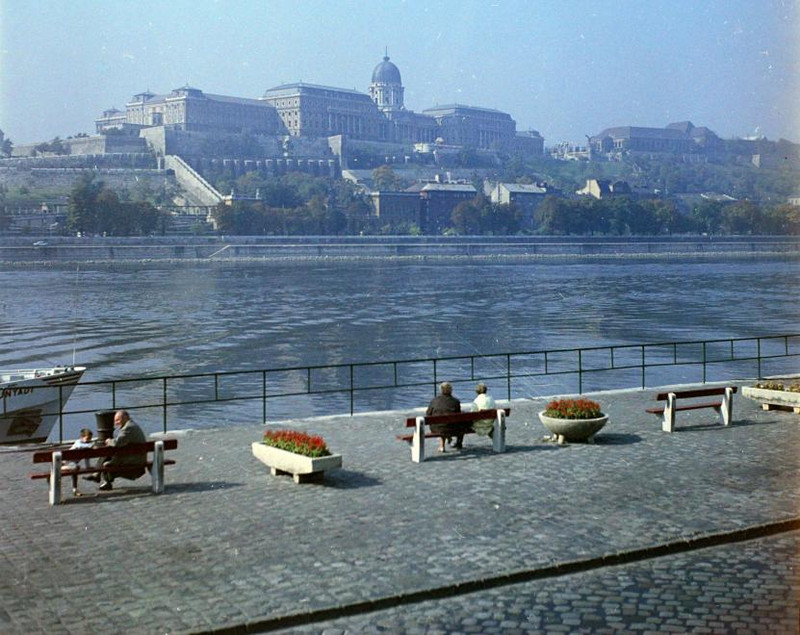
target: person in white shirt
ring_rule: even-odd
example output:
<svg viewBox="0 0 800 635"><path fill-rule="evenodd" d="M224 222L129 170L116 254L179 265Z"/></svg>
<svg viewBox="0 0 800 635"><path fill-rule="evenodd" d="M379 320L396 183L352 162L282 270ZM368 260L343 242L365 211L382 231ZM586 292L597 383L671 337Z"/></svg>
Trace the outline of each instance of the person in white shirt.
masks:
<svg viewBox="0 0 800 635"><path fill-rule="evenodd" d="M94 447L93 434L92 430L87 428L82 428L78 439L71 445L69 449L88 449ZM73 495L80 496L78 489L78 474L72 474L73 491ZM76 470L80 468L80 462L75 462L70 465L71 468ZM90 469L91 466L88 457L85 461L85 466Z"/></svg>
<svg viewBox="0 0 800 635"><path fill-rule="evenodd" d="M477 395L473 402L474 411L494 409L497 407L495 401L488 393L487 386L482 382L477 384L475 391ZM487 419L474 422L472 427L475 433L482 436L492 436L495 419Z"/></svg>

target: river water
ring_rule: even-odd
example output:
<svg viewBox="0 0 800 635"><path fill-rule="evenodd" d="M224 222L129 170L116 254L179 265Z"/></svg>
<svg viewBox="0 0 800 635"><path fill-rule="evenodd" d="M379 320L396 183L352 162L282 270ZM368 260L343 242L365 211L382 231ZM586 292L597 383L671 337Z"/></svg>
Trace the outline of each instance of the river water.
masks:
<svg viewBox="0 0 800 635"><path fill-rule="evenodd" d="M192 263L156 262L8 267L0 272L0 368L22 368L75 362L88 366L86 381L145 375L179 374L494 353L603 345L743 337L797 332L799 312L796 293L800 285L800 260L795 258L718 256L699 259L624 259L499 262L464 259L419 261L384 259L356 260ZM317 415L324 405L312 408Z"/></svg>

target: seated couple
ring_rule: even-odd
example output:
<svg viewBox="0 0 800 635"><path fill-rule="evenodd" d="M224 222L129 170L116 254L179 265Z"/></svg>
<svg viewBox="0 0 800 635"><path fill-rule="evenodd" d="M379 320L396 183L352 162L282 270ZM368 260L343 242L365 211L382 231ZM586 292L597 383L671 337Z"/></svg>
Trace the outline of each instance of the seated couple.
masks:
<svg viewBox="0 0 800 635"><path fill-rule="evenodd" d="M448 382L443 382L440 386L440 394L432 399L426 411L426 415L440 415L457 413L461 412L461 402L452 395L452 385ZM462 425L450 424L430 424L431 433L439 435L439 452L445 452L445 444L447 440L451 445L454 449L462 449L463 443L464 429ZM486 385L482 382L477 384L475 391L477 396L472 403L475 411L497 408L494 399L488 394ZM479 435L492 437L494 419L488 419L473 422L472 430ZM455 436L455 443L451 441Z"/></svg>

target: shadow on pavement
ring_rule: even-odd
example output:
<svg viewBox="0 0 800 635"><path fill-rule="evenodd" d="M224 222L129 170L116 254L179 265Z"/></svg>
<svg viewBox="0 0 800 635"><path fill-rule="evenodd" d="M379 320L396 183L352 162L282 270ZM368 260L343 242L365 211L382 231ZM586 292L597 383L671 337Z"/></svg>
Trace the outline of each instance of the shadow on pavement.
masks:
<svg viewBox="0 0 800 635"><path fill-rule="evenodd" d="M743 419L734 421L727 427L718 422L710 422L699 424L682 425L676 423L674 432L699 432L717 429L722 431L728 428L732 428L756 426L772 426L781 423L780 421L755 421L747 419Z"/></svg>
<svg viewBox="0 0 800 635"><path fill-rule="evenodd" d="M338 489L354 489L377 486L382 484L382 480L366 475L363 473L349 470L337 469L326 473L324 479L319 484L324 485Z"/></svg>
<svg viewBox="0 0 800 635"><path fill-rule="evenodd" d="M638 434L618 433L605 433L595 437L595 445L626 445L641 442L642 438Z"/></svg>
<svg viewBox="0 0 800 635"><path fill-rule="evenodd" d="M83 491L76 498L65 492L62 498L62 504L74 504L105 501L112 502L118 500L144 497L154 495L150 485L118 485L115 481L114 490L103 492L95 490L87 492ZM199 492L229 489L235 487L240 487L244 484L219 481L208 481L204 482L178 483L167 483L163 496L182 492Z"/></svg>

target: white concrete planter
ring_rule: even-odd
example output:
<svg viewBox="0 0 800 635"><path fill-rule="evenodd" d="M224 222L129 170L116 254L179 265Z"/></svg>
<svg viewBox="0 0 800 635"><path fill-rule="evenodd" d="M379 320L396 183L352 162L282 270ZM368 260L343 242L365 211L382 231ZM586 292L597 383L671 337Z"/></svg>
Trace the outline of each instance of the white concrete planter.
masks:
<svg viewBox="0 0 800 635"><path fill-rule="evenodd" d="M546 415L542 410L539 414L540 421L556 438L558 443L562 444L566 442L582 442L593 443L595 434L604 427L608 420L608 415L602 415L601 417L590 419L574 419L554 418Z"/></svg>
<svg viewBox="0 0 800 635"><path fill-rule="evenodd" d="M781 390L773 390L746 386L742 386L742 395L747 398L760 402L763 409L768 410L776 406L792 408L794 413L800 414L800 393Z"/></svg>
<svg viewBox="0 0 800 635"><path fill-rule="evenodd" d="M342 455L332 455L314 458L293 453L258 442L254 442L251 447L254 456L269 467L272 475L291 474L296 483L323 479L324 471L341 467L342 463Z"/></svg>

